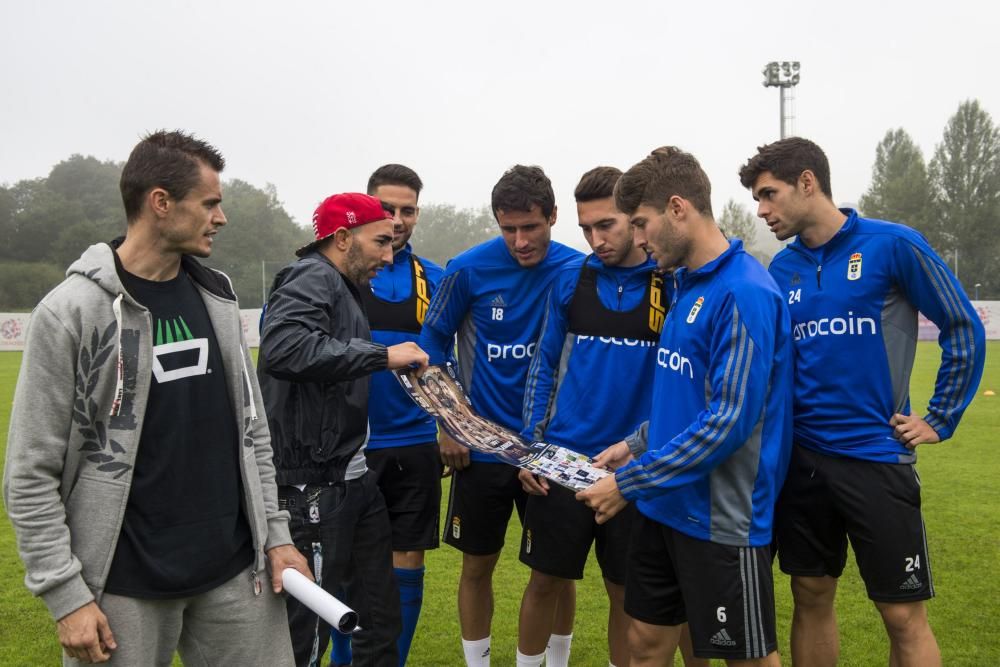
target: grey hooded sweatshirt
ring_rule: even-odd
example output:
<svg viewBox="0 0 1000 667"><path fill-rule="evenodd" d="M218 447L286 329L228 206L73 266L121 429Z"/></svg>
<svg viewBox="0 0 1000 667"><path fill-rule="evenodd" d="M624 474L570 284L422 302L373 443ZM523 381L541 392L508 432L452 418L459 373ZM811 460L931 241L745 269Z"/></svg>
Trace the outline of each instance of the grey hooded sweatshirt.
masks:
<svg viewBox="0 0 1000 667"><path fill-rule="evenodd" d="M3 479L5 506L15 529L19 552L26 569L25 584L34 595L41 596L55 620L100 597L114 556L126 506L149 391L153 357L151 313L127 294L117 274L111 245L92 245L68 270L66 279L42 299L32 314L14 398ZM181 261L202 294L218 343L239 432L243 434L240 462L246 512L256 552L255 571L247 586L255 586L264 574L266 549L291 543L287 513L278 509L269 433L252 364L243 334L238 305L227 277L185 257Z"/></svg>

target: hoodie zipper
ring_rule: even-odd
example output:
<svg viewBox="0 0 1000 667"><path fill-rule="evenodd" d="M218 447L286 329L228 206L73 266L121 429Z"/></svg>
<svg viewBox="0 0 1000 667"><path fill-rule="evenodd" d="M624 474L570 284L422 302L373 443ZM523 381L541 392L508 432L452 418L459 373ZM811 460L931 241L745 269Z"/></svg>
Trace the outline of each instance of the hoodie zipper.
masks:
<svg viewBox="0 0 1000 667"><path fill-rule="evenodd" d="M632 272L625 276L624 279L610 272L604 272L605 276L614 280L616 284L616 295L617 301L615 310L621 313L625 286L628 282L636 279L637 272ZM602 263L600 267L595 267L599 277L602 268L607 268ZM648 279L648 274L642 274L644 287Z"/></svg>
<svg viewBox="0 0 1000 667"><path fill-rule="evenodd" d="M109 415L111 418L119 415L124 396L124 362L121 343L122 323L122 317L121 304L123 300L124 294L119 293L114 300L112 304L113 314L116 321L117 354L116 369L116 383L113 402Z"/></svg>
<svg viewBox="0 0 1000 667"><path fill-rule="evenodd" d="M256 566L251 572L250 576L253 592L255 596L259 596L262 591L262 584Z"/></svg>
<svg viewBox="0 0 1000 667"><path fill-rule="evenodd" d="M239 468L244 491L244 503L256 552L254 566L251 578L256 596L260 591L260 583L257 571L263 564L263 556L266 536L262 537L258 532L256 510L249 489L246 467L244 463L243 439L246 435L243 422L243 406L239 406L239 418L237 427L240 438L238 445ZM219 296L199 285L210 297L232 304L237 314L235 323L236 337L245 390L249 403L251 422L256 421L258 417L255 406L255 399L250 381L245 355L242 343L242 323L239 316L239 305L237 300L233 300ZM225 273L219 272L228 282L231 290L235 295L231 280Z"/></svg>
<svg viewBox="0 0 1000 667"><path fill-rule="evenodd" d="M813 255L794 245L787 246L793 251L802 256L808 259L808 260L816 265L816 280L818 289L822 290L821 276L822 274L822 263L817 260Z"/></svg>
<svg viewBox="0 0 1000 667"><path fill-rule="evenodd" d="M242 441L246 435L241 412L241 418L237 426L240 437L238 444L239 467L244 489L244 500L250 528L255 544L255 560L251 578L255 596L261 593L261 585L257 569L264 563L257 560L264 552L266 537L260 535L258 529L257 514L253 499L250 494ZM255 407L255 399L252 389L246 363L246 356L242 343L242 324L239 317L238 301L234 305L237 313L236 322L236 329L238 350L246 393L249 403L251 424L258 419Z"/></svg>
<svg viewBox="0 0 1000 667"><path fill-rule="evenodd" d="M822 291L822 286L821 277L823 264L802 247L796 245L796 243L802 243L800 239L786 247L810 259L816 266L816 280L818 289ZM829 253L829 249L836 247L835 244L841 243L844 238L854 230L843 231L844 229L851 220L851 216L848 216L840 230L839 229L833 237L820 247L823 248L822 253L824 257Z"/></svg>

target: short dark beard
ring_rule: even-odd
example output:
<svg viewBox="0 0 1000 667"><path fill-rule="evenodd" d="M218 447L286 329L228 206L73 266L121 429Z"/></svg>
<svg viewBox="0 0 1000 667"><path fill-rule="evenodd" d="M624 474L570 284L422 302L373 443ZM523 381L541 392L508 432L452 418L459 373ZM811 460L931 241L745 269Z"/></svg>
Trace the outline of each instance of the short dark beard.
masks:
<svg viewBox="0 0 1000 667"><path fill-rule="evenodd" d="M345 269L344 274L359 287L368 287L370 283L367 270L365 266L360 248L357 244L357 239L354 239L345 256Z"/></svg>

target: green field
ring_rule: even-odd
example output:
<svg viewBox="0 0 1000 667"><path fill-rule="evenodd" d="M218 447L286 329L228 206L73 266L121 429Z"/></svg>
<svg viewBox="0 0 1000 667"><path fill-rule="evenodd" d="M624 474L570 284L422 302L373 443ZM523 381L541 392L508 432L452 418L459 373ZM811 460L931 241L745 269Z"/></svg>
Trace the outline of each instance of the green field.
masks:
<svg viewBox="0 0 1000 667"><path fill-rule="evenodd" d="M938 597L929 603L931 621L941 647L945 665L981 666L1000 665L1000 636L996 624L1000 614L1000 583L989 568L1000 561L1000 459L994 456L1000 418L1000 397L984 397L983 390L1000 391L1000 342L988 343L986 370L979 395L966 414L956 438L942 445L922 446L918 467L923 483L923 502ZM53 623L42 604L23 588L23 570L16 554L13 532L4 512L0 528L0 665L56 665L61 660ZM413 667L462 664L455 600L460 560L455 550L445 547L428 554L426 599L409 663ZM838 601L843 665L885 665L888 647L880 621L851 563L840 584ZM528 570L517 561L518 527L514 521L508 534L508 544L494 579L497 597L493 631L493 665L514 665L518 607ZM572 665L608 665L604 637L606 603L600 578L592 559L586 578L579 586ZM0 454L6 450L7 424L21 353L0 353ZM932 389L938 358L936 345L920 343L912 384L914 406L924 406ZM776 575L779 648L786 657L791 609L787 577Z"/></svg>

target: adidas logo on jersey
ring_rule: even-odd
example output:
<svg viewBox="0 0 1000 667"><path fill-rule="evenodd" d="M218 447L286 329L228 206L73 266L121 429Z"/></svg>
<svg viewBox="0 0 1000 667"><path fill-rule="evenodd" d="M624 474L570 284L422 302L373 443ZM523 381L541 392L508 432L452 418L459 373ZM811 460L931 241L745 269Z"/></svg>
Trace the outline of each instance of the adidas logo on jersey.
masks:
<svg viewBox="0 0 1000 667"><path fill-rule="evenodd" d="M501 295L498 293L490 303L491 307L501 308L506 307L507 304L504 301Z"/></svg>
<svg viewBox="0 0 1000 667"><path fill-rule="evenodd" d="M915 574L911 574L911 575L904 583L900 585L899 590L915 590L920 589L923 585L919 579L917 578Z"/></svg>
<svg viewBox="0 0 1000 667"><path fill-rule="evenodd" d="M732 639L728 634L727 630L723 628L710 638L710 643L714 645L721 646L733 647L737 645L737 642Z"/></svg>

